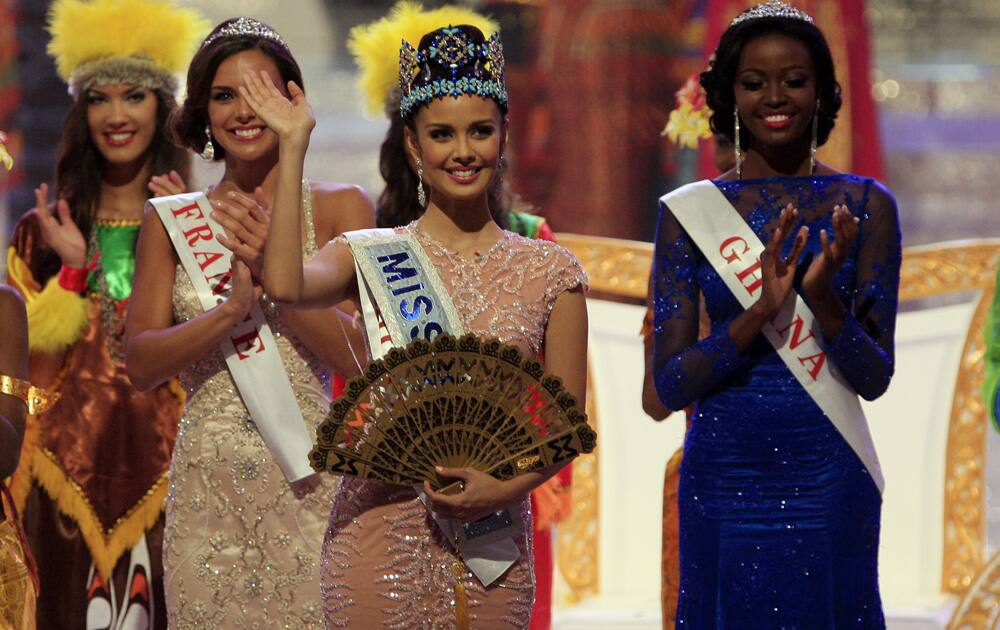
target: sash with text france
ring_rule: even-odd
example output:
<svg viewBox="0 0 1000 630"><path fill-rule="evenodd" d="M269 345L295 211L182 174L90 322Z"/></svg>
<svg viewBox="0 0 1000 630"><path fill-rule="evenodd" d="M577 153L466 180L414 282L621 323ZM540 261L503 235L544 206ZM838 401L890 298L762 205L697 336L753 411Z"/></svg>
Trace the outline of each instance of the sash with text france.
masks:
<svg viewBox="0 0 1000 630"><path fill-rule="evenodd" d="M308 462L312 441L294 394L271 331L259 302L219 343L230 372L242 399L262 438L288 481L292 482L315 474ZM204 192L195 192L151 199L147 202L157 213L168 233L181 263L190 279L203 309L207 311L222 303L232 289L231 252L219 243L215 236L224 233L223 228L210 217L211 206Z"/></svg>

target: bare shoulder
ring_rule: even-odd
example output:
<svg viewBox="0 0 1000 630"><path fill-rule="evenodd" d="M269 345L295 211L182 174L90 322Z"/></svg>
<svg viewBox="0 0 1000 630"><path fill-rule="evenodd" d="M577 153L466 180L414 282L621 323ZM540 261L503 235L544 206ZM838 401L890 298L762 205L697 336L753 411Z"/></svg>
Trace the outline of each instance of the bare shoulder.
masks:
<svg viewBox="0 0 1000 630"><path fill-rule="evenodd" d="M360 186L348 184L321 182L310 182L313 201L313 212L318 234L324 242L342 233L354 230L375 227L375 213L374 204L365 190Z"/></svg>

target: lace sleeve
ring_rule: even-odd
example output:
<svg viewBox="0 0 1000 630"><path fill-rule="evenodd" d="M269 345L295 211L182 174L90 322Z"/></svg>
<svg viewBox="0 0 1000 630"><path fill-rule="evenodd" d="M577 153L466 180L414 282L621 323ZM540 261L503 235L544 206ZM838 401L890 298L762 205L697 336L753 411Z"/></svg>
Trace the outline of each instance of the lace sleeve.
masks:
<svg viewBox="0 0 1000 630"><path fill-rule="evenodd" d="M901 256L901 238L896 204L892 194L875 182L870 182L863 203L859 235L859 246L856 265L856 291L840 332L832 339L828 340L828 354L857 393L866 400L872 400L884 393L894 372L894 338Z"/></svg>
<svg viewBox="0 0 1000 630"><path fill-rule="evenodd" d="M696 270L701 254L669 210L662 205L657 231L654 256L653 300L653 371L658 397L670 410L680 410L706 394L731 373L748 362L748 357L740 354L736 345L729 334L729 320L716 324L708 336L698 342L699 320L699 289L696 276Z"/></svg>

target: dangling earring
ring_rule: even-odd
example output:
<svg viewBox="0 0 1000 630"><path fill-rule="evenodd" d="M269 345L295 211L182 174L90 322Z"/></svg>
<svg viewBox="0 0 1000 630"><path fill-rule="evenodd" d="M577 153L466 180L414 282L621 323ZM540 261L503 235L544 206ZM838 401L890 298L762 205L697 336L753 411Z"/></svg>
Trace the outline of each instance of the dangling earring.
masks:
<svg viewBox="0 0 1000 630"><path fill-rule="evenodd" d="M502 153L499 157L498 166L495 178L494 187L494 192L498 195L502 192L503 186L503 174L507 167L506 161L504 156Z"/></svg>
<svg viewBox="0 0 1000 630"><path fill-rule="evenodd" d="M816 166L816 160L818 129L818 120L820 108L820 101L817 100L812 124L812 128L810 150L810 174L815 174Z"/></svg>
<svg viewBox="0 0 1000 630"><path fill-rule="evenodd" d="M211 134L210 125L206 125L205 134L207 139L203 149L200 154L201 158L207 161L210 161L214 159L214 147Z"/></svg>
<svg viewBox="0 0 1000 630"><path fill-rule="evenodd" d="M736 170L738 179L742 179L742 169L743 155L741 147L740 124L740 119L738 109L734 104L734 151Z"/></svg>
<svg viewBox="0 0 1000 630"><path fill-rule="evenodd" d="M416 162L418 170L417 174L418 178L418 184L417 191L418 201L421 207L422 208L426 207L427 201L426 195L423 183L423 175L422 160L417 157Z"/></svg>

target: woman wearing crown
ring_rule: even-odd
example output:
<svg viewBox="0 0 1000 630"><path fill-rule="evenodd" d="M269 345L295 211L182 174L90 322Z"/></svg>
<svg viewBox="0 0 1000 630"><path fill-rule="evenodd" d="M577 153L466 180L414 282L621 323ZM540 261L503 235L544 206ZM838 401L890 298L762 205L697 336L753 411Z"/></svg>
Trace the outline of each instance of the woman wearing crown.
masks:
<svg viewBox="0 0 1000 630"><path fill-rule="evenodd" d="M501 45L496 34L487 40L475 26L441 28L423 36L417 49L404 42L400 55L401 115L407 124L405 148L417 169L418 194L426 195L427 209L420 218L406 226L373 235L356 233L328 244L303 266L298 238L298 180L314 120L302 92L289 83L289 100L264 76L247 74L241 93L280 138L279 185L264 257L263 284L270 294L284 302L325 305L347 297L358 299L355 257L365 266L362 251L379 243L404 244L417 267L400 275L426 275L421 312L415 315L416 334L428 339L444 328L437 318L476 334L498 337L536 357L545 345L545 368L561 378L567 390L581 400L586 392L586 314L583 292L585 277L575 258L555 244L524 238L499 228L491 218L488 196L504 148L507 104ZM424 487L424 504L414 489L345 477L334 501L323 556L323 601L328 627L527 627L533 595L528 493L555 471L525 474L504 483L474 469L440 469L439 475L461 481L465 490L449 497ZM510 506L525 517L525 530L510 542L513 553L488 580L459 562L434 518L470 522ZM400 325L394 313L380 306L388 330L397 335ZM379 339L369 334L373 352L382 352L383 343L405 344L408 339Z"/></svg>
<svg viewBox="0 0 1000 630"><path fill-rule="evenodd" d="M712 111L712 130L734 140L736 167L715 180L692 183L663 197L654 260L654 378L659 397L671 410L697 403L685 442L679 490L681 578L677 626L697 628L794 627L808 628L885 627L876 576L882 477L858 396L873 400L886 390L893 371L893 343L900 258L900 233L893 195L874 180L838 172L815 160L815 149L829 137L841 99L829 48L809 15L781 2L767 2L737 16L721 38L712 65L700 76ZM698 342L698 296L703 294L712 326L709 336Z"/></svg>
<svg viewBox="0 0 1000 630"><path fill-rule="evenodd" d="M278 84L302 83L300 68L283 38L269 26L252 18L238 17L218 24L201 45L188 70L186 98L172 122L176 140L207 158L225 162L223 178L206 192L154 199L145 216L138 247L137 282L127 325L127 367L138 388L149 389L178 373L188 396L171 464L164 549L165 588L171 628L249 628L266 622L294 628L320 628L319 556L335 479L298 474L307 464L308 443L329 404L329 364L348 373L356 372L342 339L352 328L349 316L335 309L300 311L261 300L259 250L267 233L268 209L277 183L279 153L285 151L284 139L251 109L238 90L243 72L264 72ZM295 184L298 202L294 210L302 227L294 246L309 253L341 232L373 226L372 205L363 191L353 186L299 180ZM269 438L274 425L297 425L307 444L300 460L286 466L282 441ZM240 363L253 357L272 359L265 376L243 373ZM217 253L214 237L245 256L230 266L230 256ZM181 220L191 221L200 237L176 239ZM163 214L159 211L177 199L188 211ZM260 400L281 397L288 403L276 412ZM205 241L190 260L185 247ZM206 308L201 289L210 286L212 298ZM212 233L207 217L217 218L221 230ZM247 321L255 322L246 334L234 331ZM214 213L230 204L243 212Z"/></svg>
<svg viewBox="0 0 1000 630"><path fill-rule="evenodd" d="M190 165L186 153L170 143L165 122L175 106L173 73L182 68L204 26L197 14L158 0L59 0L51 7L49 48L74 100L63 131L51 207L45 183L37 189L37 206L16 225L8 254L8 282L21 291L27 301L32 381L61 393L61 404L28 419L24 452L12 486L17 502L23 506L25 528L38 562L41 591L38 620L41 628L78 628L87 621L112 628L127 618L154 628L166 628L162 583L161 547L168 464L184 395L171 381L143 394L134 388L125 373L122 339L126 307L132 290L135 241L152 177L177 186Z"/></svg>
<svg viewBox="0 0 1000 630"><path fill-rule="evenodd" d="M498 30L495 22L465 7L447 5L426 10L417 2L403 0L395 5L386 16L372 23L358 26L351 30L348 45L360 70L357 83L359 91L365 95L366 111L373 116L383 114L389 118L389 126L379 152L379 167L385 186L376 203L376 224L380 227L398 227L414 221L423 214L426 205L418 200L417 171L404 148L406 123L400 112L400 90L398 84L398 59L384 52L401 41L418 41L423 34L453 24L468 24L478 27L487 37ZM573 466L567 466L532 493L533 533L533 551L536 581L535 602L532 612L531 630L545 630L551 626L551 589L554 572L553 559L553 527L570 512L569 493ZM512 196L506 189L506 182L499 181L489 191L489 206L494 219L500 226L523 236L555 241L552 230L542 216L512 210Z"/></svg>

